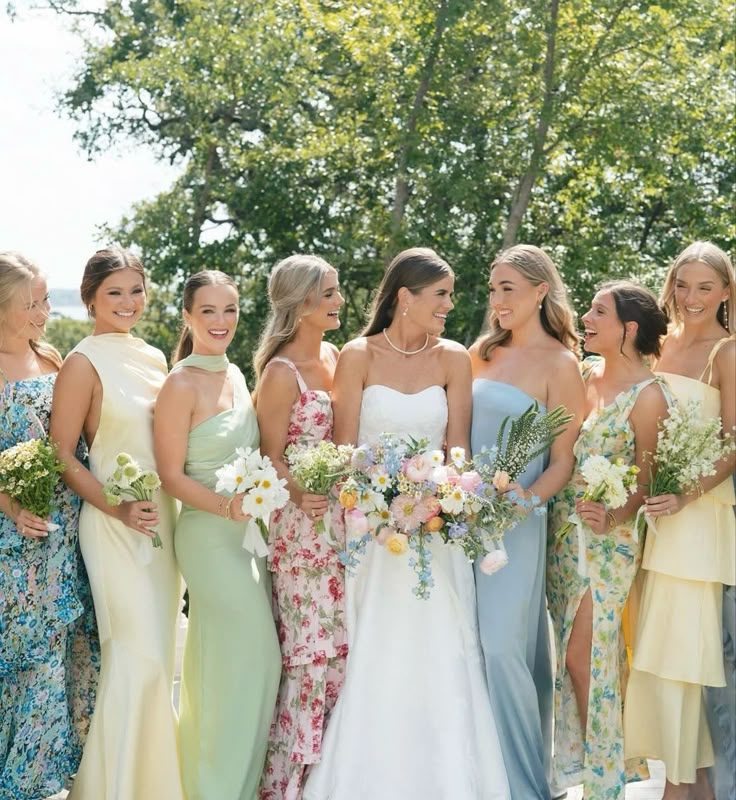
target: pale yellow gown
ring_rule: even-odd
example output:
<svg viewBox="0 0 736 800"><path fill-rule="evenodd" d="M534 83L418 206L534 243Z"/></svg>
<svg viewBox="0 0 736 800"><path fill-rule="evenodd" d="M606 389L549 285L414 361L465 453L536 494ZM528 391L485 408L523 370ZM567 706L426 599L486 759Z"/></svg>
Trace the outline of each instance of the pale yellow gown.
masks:
<svg viewBox="0 0 736 800"><path fill-rule="evenodd" d="M646 571L633 659L624 708L624 741L626 758L647 757L664 761L667 779L674 784L696 782L696 769L714 764L713 749L703 703L703 686L725 686L721 622L723 585L736 584L736 526L733 513L734 487L730 477L671 517L661 517L656 520L656 530L648 529L642 567ZM702 381L671 373L659 373L668 383L678 401L699 400L704 417L720 417L720 391Z"/></svg>
<svg viewBox="0 0 736 800"><path fill-rule="evenodd" d="M169 497L160 492L157 499L160 522L157 528L164 547L153 550L150 540L87 503L83 504L79 526L79 538L92 589L102 651L101 673L95 710L79 770L69 800L183 800L177 741L177 720L171 701L180 582L173 546L174 505ZM115 458L120 451L128 453L145 469L155 469L152 435L152 408L167 371L163 353L129 334L105 334L86 338L72 351L83 354L97 371L103 390L100 424L89 454L91 473L103 483L115 469Z"/></svg>

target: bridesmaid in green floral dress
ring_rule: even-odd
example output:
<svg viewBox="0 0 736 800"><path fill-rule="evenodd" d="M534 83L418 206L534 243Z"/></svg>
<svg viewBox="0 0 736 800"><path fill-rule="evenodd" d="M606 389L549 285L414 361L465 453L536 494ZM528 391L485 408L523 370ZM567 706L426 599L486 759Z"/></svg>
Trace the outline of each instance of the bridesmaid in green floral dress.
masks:
<svg viewBox="0 0 736 800"><path fill-rule="evenodd" d="M158 469L165 489L184 503L175 531L176 556L190 596L189 626L184 656L180 711L180 733L183 781L187 800L255 800L266 752L268 734L280 678L280 652L270 604L270 586L266 561L242 548L246 519L237 495L233 498L215 493L216 470L235 459L237 447L258 447L259 433L254 408L242 373L225 355L238 321L238 295L232 278L218 271L203 271L187 279L183 295L185 329L174 357L175 364L158 397L155 411L154 434Z"/></svg>
<svg viewBox="0 0 736 800"><path fill-rule="evenodd" d="M647 366L644 356L658 354L660 337L666 332L666 317L649 291L628 282L605 284L595 296L591 309L584 317L586 351L599 353L601 358L587 358L582 367L586 383L587 415L574 449L578 465L569 484L553 503L548 550L547 596L556 636L557 672L555 691L555 731L554 782L561 790L584 782L586 795L597 800L623 800L626 780L623 752L621 677L620 673L622 612L641 560L641 544L633 533L635 513L643 501L645 477L622 508L607 509L603 504L580 499L587 487L579 469L589 456L600 455L638 465L641 477L650 475L648 454L656 448L657 420L668 413L664 387ZM558 539L558 532L574 511L583 522L586 564L579 564L576 528Z"/></svg>

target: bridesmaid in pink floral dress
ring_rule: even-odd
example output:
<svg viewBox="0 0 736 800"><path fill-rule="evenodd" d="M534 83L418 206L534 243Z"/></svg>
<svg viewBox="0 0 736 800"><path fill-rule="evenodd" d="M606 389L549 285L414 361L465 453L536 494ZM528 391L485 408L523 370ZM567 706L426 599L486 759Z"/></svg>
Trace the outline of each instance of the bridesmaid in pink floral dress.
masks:
<svg viewBox="0 0 736 800"><path fill-rule="evenodd" d="M323 517L328 507L328 498L306 493L292 480L283 453L289 445L309 446L332 437L331 390L337 356L337 348L322 341L323 333L340 327L339 311L344 301L339 291L337 271L319 257L298 255L286 259L275 266L269 281L270 314L254 362L258 380L256 405L261 435L261 451L271 458L280 476L287 479L292 502L271 516L269 565L273 574L273 602L283 661L283 671L260 792L261 800L296 800L301 797L306 768L320 761L323 731L343 683L347 644L344 622L344 574L337 552L324 535L315 534L314 523Z"/></svg>

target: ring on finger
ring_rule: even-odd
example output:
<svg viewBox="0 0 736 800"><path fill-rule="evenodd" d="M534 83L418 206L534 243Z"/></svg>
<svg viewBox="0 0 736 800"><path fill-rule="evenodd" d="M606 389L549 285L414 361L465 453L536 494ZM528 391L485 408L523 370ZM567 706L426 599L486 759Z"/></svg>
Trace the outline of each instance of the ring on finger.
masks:
<svg viewBox="0 0 736 800"><path fill-rule="evenodd" d="M25 534L26 530L25 525L23 525L20 530L20 532L23 536Z"/></svg>

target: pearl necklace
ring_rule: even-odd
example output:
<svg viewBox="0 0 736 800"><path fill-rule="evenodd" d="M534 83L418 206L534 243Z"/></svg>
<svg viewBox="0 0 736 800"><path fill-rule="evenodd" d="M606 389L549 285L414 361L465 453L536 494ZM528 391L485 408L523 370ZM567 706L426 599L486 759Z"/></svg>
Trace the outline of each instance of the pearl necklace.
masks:
<svg viewBox="0 0 736 800"><path fill-rule="evenodd" d="M419 349L408 351L409 350L404 350L396 346L390 339L385 327L382 332L386 340L392 349L401 354L407 356L415 355L423 351L427 346L429 342L429 335L427 332L424 344Z"/></svg>

